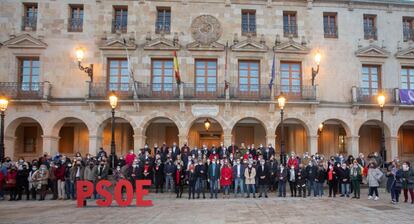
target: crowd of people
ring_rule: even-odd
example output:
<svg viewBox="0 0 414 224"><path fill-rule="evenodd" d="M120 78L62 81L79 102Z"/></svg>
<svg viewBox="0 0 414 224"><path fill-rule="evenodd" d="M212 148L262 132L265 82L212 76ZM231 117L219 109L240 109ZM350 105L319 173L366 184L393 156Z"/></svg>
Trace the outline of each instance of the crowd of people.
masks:
<svg viewBox="0 0 414 224"><path fill-rule="evenodd" d="M211 198L218 198L218 193L222 192L222 198L230 198L231 191L235 197L268 197L268 191L274 191L278 197L287 197L286 185L289 185L290 197L323 197L327 193L328 197L351 197L357 199L361 197L361 184L366 184L369 188L368 199L379 200L378 188L383 179L387 177L386 188L391 195L391 203L398 203L401 190L404 194L404 202L408 202L408 192L412 203L414 203L414 170L408 161L401 162L396 159L386 164L377 153L370 154L366 159L362 153L355 158L351 155L345 157L340 154L328 157L319 154L311 155L307 153L303 155L298 155L292 152L281 163L272 145L255 147L254 145L237 147L234 143L227 147L223 145L190 149L186 144L179 148L175 143L170 147L164 143L160 148L156 144L152 149L147 145L136 153L132 150L116 159L112 169L108 154L101 148L95 157L89 154L83 156L78 152L72 158L58 153L52 156L46 154L29 162L22 157L15 161L6 156L0 165L0 199L5 200L5 190L9 192L9 201L22 200L25 195L27 200L44 200L50 191L52 200L59 200L76 199L76 182L80 180L87 180L95 183L100 180L107 179L115 182L124 179L131 181L134 188L135 180L147 179L152 181L155 193L174 192L177 198L181 198L183 194L185 185L188 190L188 199ZM94 199L99 198L98 194L94 193ZM327 190L323 189L327 183Z"/></svg>

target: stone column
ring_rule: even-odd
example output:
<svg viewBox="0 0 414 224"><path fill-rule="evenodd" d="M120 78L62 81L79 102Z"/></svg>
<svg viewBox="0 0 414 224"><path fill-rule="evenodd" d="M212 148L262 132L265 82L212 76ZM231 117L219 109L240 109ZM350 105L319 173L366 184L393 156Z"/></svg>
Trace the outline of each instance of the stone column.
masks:
<svg viewBox="0 0 414 224"><path fill-rule="evenodd" d="M43 153L47 152L49 155L54 156L58 151L59 141L60 137L59 136L45 135L40 136L43 138Z"/></svg>
<svg viewBox="0 0 414 224"><path fill-rule="evenodd" d="M227 147L231 145L232 141L232 136L231 132L230 134L226 133L228 134L224 134L223 137L224 141L223 142L224 146L225 146Z"/></svg>
<svg viewBox="0 0 414 224"><path fill-rule="evenodd" d="M398 144L398 137L397 136L393 136L386 138L386 142L389 142L389 144L385 146L390 146L386 148L387 152L387 161L390 161L396 157L401 157L401 155L399 155Z"/></svg>
<svg viewBox="0 0 414 224"><path fill-rule="evenodd" d="M346 148L348 155L352 155L356 158L359 154L359 136L349 136L351 137L346 137L346 141L345 142Z"/></svg>
<svg viewBox="0 0 414 224"><path fill-rule="evenodd" d="M139 134L135 134L133 135L134 141L134 152L137 153L138 153L137 149L138 150L144 147L146 142L146 138L148 138L144 135ZM151 147L153 146L148 146Z"/></svg>
<svg viewBox="0 0 414 224"><path fill-rule="evenodd" d="M5 156L9 156L12 160L15 160L14 155L15 157L15 143L16 137L6 136L4 138L5 155Z"/></svg>
<svg viewBox="0 0 414 224"><path fill-rule="evenodd" d="M276 135L266 135L266 146L269 146L267 145L272 144L272 145L276 150Z"/></svg>
<svg viewBox="0 0 414 224"><path fill-rule="evenodd" d="M100 147L102 147L102 137L100 136L89 136L89 154L94 155L96 155L99 150Z"/></svg>
<svg viewBox="0 0 414 224"><path fill-rule="evenodd" d="M310 152L308 149L308 152L312 155L316 154L318 151L318 136L316 135L312 136L308 136L308 144L309 144L308 148L310 148Z"/></svg>
<svg viewBox="0 0 414 224"><path fill-rule="evenodd" d="M186 143L188 144L188 135L180 134L178 136L179 142L176 144L180 147L184 145L184 143Z"/></svg>

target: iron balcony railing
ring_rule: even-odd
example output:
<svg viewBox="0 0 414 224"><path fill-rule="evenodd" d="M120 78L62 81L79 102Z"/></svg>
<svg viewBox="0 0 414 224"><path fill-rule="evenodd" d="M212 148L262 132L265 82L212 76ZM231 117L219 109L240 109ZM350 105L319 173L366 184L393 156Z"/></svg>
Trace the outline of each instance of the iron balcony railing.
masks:
<svg viewBox="0 0 414 224"><path fill-rule="evenodd" d="M82 32L83 30L83 19L81 18L69 18L68 21L68 31L71 32Z"/></svg>
<svg viewBox="0 0 414 224"><path fill-rule="evenodd" d="M178 99L180 94L176 83L153 83L149 84L137 82L136 85L137 93L137 97L140 99Z"/></svg>
<svg viewBox="0 0 414 224"><path fill-rule="evenodd" d="M229 91L230 89L230 97L231 99L252 100L270 100L271 98L271 90L268 85L253 84L247 85L240 84L237 86L230 86Z"/></svg>
<svg viewBox="0 0 414 224"><path fill-rule="evenodd" d="M378 100L377 98L379 93L381 93L385 96L386 102L385 100L385 104L396 103L395 90L396 89L385 88L387 89L377 89L369 88L357 87L356 90L356 99L357 103L370 104L378 104Z"/></svg>
<svg viewBox="0 0 414 224"><path fill-rule="evenodd" d="M365 27L364 30L364 39L368 40L370 39L377 40L377 29L374 27Z"/></svg>
<svg viewBox="0 0 414 224"><path fill-rule="evenodd" d="M414 41L414 29L408 28L404 28L403 33L404 40L405 42L408 41Z"/></svg>
<svg viewBox="0 0 414 224"><path fill-rule="evenodd" d="M225 85L223 84L200 84L188 83L184 83L183 86L183 91L184 99L224 99L226 95L225 92Z"/></svg>
<svg viewBox="0 0 414 224"><path fill-rule="evenodd" d="M36 30L37 24L37 17L35 16L31 16L27 17L26 16L22 17L22 31L29 30L34 30L32 31Z"/></svg>
<svg viewBox="0 0 414 224"><path fill-rule="evenodd" d="M133 99L134 95L134 87L132 83L115 83L97 82L99 83L93 82L89 82L89 99L106 99L108 98L110 94L114 93L116 95L121 99L127 100L128 99Z"/></svg>
<svg viewBox="0 0 414 224"><path fill-rule="evenodd" d="M276 99L279 95L283 94L283 95L287 100L292 101L315 101L317 98L316 90L316 86L306 85L300 85L296 86L290 85L275 85L277 86L274 86L275 95Z"/></svg>
<svg viewBox="0 0 414 224"><path fill-rule="evenodd" d="M116 32L125 33L127 32L127 22L125 21L117 20L113 19L115 20L112 20L112 33L118 33Z"/></svg>
<svg viewBox="0 0 414 224"><path fill-rule="evenodd" d="M10 99L18 100L31 99L42 99L43 97L44 83L40 82L0 82L0 96L4 96Z"/></svg>

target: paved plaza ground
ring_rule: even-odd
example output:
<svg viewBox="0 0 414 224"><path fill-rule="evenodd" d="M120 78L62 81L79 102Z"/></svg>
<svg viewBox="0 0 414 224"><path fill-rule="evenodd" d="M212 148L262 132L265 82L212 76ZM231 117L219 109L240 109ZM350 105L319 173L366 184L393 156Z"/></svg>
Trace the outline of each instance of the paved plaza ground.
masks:
<svg viewBox="0 0 414 224"><path fill-rule="evenodd" d="M145 208L131 207L122 208L114 206L107 208L96 207L95 203L89 202L89 207L83 208L76 208L76 201L22 201L14 202L0 201L0 223L72 223L112 223L116 224L129 223L155 223L159 224L174 223L189 223L193 224L204 223L233 223L237 224L252 223L259 223L263 224L272 223L325 223L329 224L338 223L354 224L359 223L374 223L378 224L387 223L414 223L414 206L409 203L401 203L397 205L390 204L390 196L380 189L380 201L367 200L367 190L363 189L361 194L365 196L359 200L348 198L331 198L325 197L321 198L276 198L272 192L267 199L263 198L249 199L241 198L221 199L210 199L188 200L186 193L182 199L176 199L174 194L156 194L152 193L145 199L152 199L154 206Z"/></svg>

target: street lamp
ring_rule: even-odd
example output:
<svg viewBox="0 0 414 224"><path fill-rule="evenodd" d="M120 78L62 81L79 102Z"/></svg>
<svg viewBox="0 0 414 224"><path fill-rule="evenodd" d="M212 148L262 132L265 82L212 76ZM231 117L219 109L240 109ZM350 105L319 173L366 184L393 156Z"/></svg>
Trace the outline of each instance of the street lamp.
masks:
<svg viewBox="0 0 414 224"><path fill-rule="evenodd" d="M116 151L115 150L115 140L114 136L115 128L115 109L117 106L118 101L118 97L113 93L109 96L109 102L112 109L111 130L111 168L115 168Z"/></svg>
<svg viewBox="0 0 414 224"><path fill-rule="evenodd" d="M380 153L383 159L383 163L382 165L383 169L385 167L386 157L385 137L384 132L384 122L383 118L384 114L383 108L385 104L385 97L382 93L380 94L379 94L377 98L379 106L380 106L381 112L381 146Z"/></svg>
<svg viewBox="0 0 414 224"><path fill-rule="evenodd" d="M317 66L317 67L315 70L312 66L312 86L314 86L314 81L316 76L319 72L319 67L321 59L321 54L318 52L317 52L314 58L315 62Z"/></svg>
<svg viewBox="0 0 414 224"><path fill-rule="evenodd" d="M280 110L281 118L281 137L280 148L281 152L280 157L280 162L281 164L286 165L286 154L285 150L284 133L284 123L283 119L284 111L284 107L286 102L286 98L282 95L284 94L282 92L278 97L278 104L281 111Z"/></svg>
<svg viewBox="0 0 414 224"><path fill-rule="evenodd" d="M0 100L1 121L0 136L0 160L2 163L5 156L4 138L4 122L5 112L7 108L8 104L8 100L4 98L3 98L1 99Z"/></svg>
<svg viewBox="0 0 414 224"><path fill-rule="evenodd" d="M83 67L81 63L84 57L84 50L82 48L78 48L77 50L76 48L76 57L78 61L78 66L80 70L86 72L90 78L91 82L93 81L93 64L89 64L91 65L88 67Z"/></svg>

